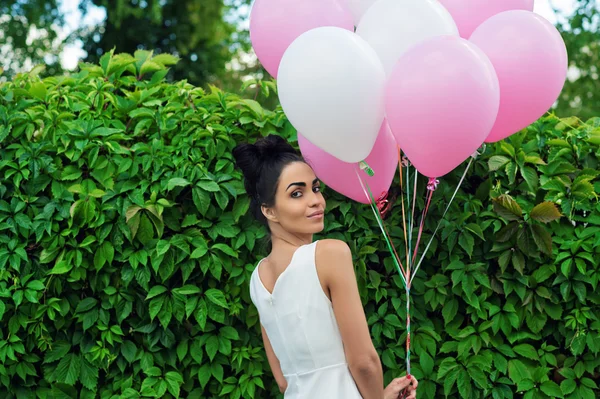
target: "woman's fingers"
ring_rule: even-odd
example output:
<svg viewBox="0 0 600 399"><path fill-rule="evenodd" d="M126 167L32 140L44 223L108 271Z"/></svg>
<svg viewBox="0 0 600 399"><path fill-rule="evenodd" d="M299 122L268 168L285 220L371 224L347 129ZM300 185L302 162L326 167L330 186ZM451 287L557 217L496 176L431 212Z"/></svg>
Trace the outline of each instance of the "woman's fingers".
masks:
<svg viewBox="0 0 600 399"><path fill-rule="evenodd" d="M411 382L412 387L411 388L412 390L416 390L418 385L418 380L412 376L411 375L411 380L412 384Z"/></svg>
<svg viewBox="0 0 600 399"><path fill-rule="evenodd" d="M400 391L406 388L411 384L411 380L407 377L401 377L394 379L392 382L396 388Z"/></svg>

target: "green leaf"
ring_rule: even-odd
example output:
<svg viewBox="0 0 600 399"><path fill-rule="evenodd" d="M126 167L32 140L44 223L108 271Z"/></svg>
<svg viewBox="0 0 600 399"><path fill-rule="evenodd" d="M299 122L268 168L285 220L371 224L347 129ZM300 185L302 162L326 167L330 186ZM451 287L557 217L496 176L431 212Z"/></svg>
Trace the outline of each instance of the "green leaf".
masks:
<svg viewBox="0 0 600 399"><path fill-rule="evenodd" d="M552 202L546 201L535 206L531 212L529 216L533 219L543 223L549 223L553 221L558 220L562 216L556 205Z"/></svg>
<svg viewBox="0 0 600 399"><path fill-rule="evenodd" d="M109 241L105 241L97 250L94 257L94 265L96 270L100 270L107 262L109 265L113 262L114 256L114 250L113 246Z"/></svg>
<svg viewBox="0 0 600 399"><path fill-rule="evenodd" d="M67 273L73 268L73 264L72 263L68 263L65 261L61 261L56 263L52 270L50 270L49 274L63 274Z"/></svg>
<svg viewBox="0 0 600 399"><path fill-rule="evenodd" d="M210 364L205 364L199 369L198 374L198 378L200 383L203 388L206 386L212 375Z"/></svg>
<svg viewBox="0 0 600 399"><path fill-rule="evenodd" d="M183 383L183 378L180 373L174 371L170 371L165 374L165 380L167 384L167 389L175 398L179 398L180 387Z"/></svg>
<svg viewBox="0 0 600 399"><path fill-rule="evenodd" d="M452 299L446 302L442 310L442 314L446 325L450 323L455 317L458 311L459 306L458 301L454 298L452 298Z"/></svg>
<svg viewBox="0 0 600 399"><path fill-rule="evenodd" d="M196 294L201 292L200 288L196 286L190 285L185 285L185 286L175 289L172 291L178 294L185 295L191 295Z"/></svg>
<svg viewBox="0 0 600 399"><path fill-rule="evenodd" d="M474 245L474 239L472 235L466 232L464 232L460 235L459 240L459 244L466 252L469 256L470 257L472 257L473 253Z"/></svg>
<svg viewBox="0 0 600 399"><path fill-rule="evenodd" d="M547 395L551 397L556 397L558 398L563 397L563 393L561 389L558 384L557 384L553 381L549 380L551 381L547 381L543 382L540 386L540 389Z"/></svg>
<svg viewBox="0 0 600 399"><path fill-rule="evenodd" d="M84 358L81 361L80 380L84 387L88 389L93 391L96 389L98 381L98 368L92 365Z"/></svg>
<svg viewBox="0 0 600 399"><path fill-rule="evenodd" d="M565 395L566 395L570 394L574 392L577 386L575 380L571 379L566 379L561 382L560 387L561 392Z"/></svg>
<svg viewBox="0 0 600 399"><path fill-rule="evenodd" d="M238 340L240 339L237 330L230 326L225 326L220 329L220 336L232 340Z"/></svg>
<svg viewBox="0 0 600 399"><path fill-rule="evenodd" d="M78 304L76 309L76 313L81 313L86 312L90 310L96 306L98 302L98 300L92 297L88 297L81 300Z"/></svg>
<svg viewBox="0 0 600 399"><path fill-rule="evenodd" d="M228 308L228 305L225 296L222 291L213 288L206 291L205 294L208 299L209 300L216 305L217 305L223 308Z"/></svg>
<svg viewBox="0 0 600 399"><path fill-rule="evenodd" d="M191 184L187 179L181 178L173 178L168 181L167 188L170 192L173 188L178 187L185 187Z"/></svg>
<svg viewBox="0 0 600 399"><path fill-rule="evenodd" d="M159 285L152 287L152 288L146 297L146 300L153 298L164 293L168 291L169 290L165 287L161 285Z"/></svg>
<svg viewBox="0 0 600 399"><path fill-rule="evenodd" d="M47 96L47 90L43 82L36 82L32 83L29 92L32 96L40 100L45 101Z"/></svg>
<svg viewBox="0 0 600 399"><path fill-rule="evenodd" d="M219 346L219 341L217 336L211 335L208 339L206 343L205 349L209 358L212 362L218 350Z"/></svg>
<svg viewBox="0 0 600 399"><path fill-rule="evenodd" d="M522 166L520 169L522 175L528 186L531 191L535 193L537 191L539 183L539 178L537 173L536 170L531 167L527 166Z"/></svg>
<svg viewBox="0 0 600 399"><path fill-rule="evenodd" d="M182 362L185 357L187 356L188 350L188 344L189 340L185 339L178 344L176 352L177 352L177 356L180 362Z"/></svg>
<svg viewBox="0 0 600 399"><path fill-rule="evenodd" d="M44 363L51 363L61 359L70 351L71 347L70 343L63 341L56 341L52 346L50 350L46 352L44 359Z"/></svg>
<svg viewBox="0 0 600 399"><path fill-rule="evenodd" d="M219 186L216 182L212 181L208 181L202 180L197 183L197 186L201 188L203 190L209 192L219 192L220 190Z"/></svg>
<svg viewBox="0 0 600 399"><path fill-rule="evenodd" d="M516 353L527 358L534 360L539 360L539 357L536 350L532 345L526 344L522 344L515 346L513 349Z"/></svg>
<svg viewBox="0 0 600 399"><path fill-rule="evenodd" d="M493 200L494 208L495 212L497 213L506 220L511 221L516 221L522 219L522 209L515 200L511 197L503 194Z"/></svg>
<svg viewBox="0 0 600 399"><path fill-rule="evenodd" d="M517 360L510 360L508 363L508 368L509 378L514 382L512 383L518 384L521 380L526 379L532 379L532 376L528 367L524 365L521 361Z"/></svg>
<svg viewBox="0 0 600 399"><path fill-rule="evenodd" d="M537 225L531 225L532 236L536 245L540 251L548 255L552 255L552 238L547 230L543 226Z"/></svg>
<svg viewBox="0 0 600 399"><path fill-rule="evenodd" d="M124 340L121 346L121 353L127 361L130 364L134 362L137 352L137 346L132 342L128 340Z"/></svg>
<svg viewBox="0 0 600 399"><path fill-rule="evenodd" d="M77 381L79 377L81 367L80 366L80 356L71 353L64 356L57 366L54 372L54 376L58 382L64 383L70 385L74 385Z"/></svg>
<svg viewBox="0 0 600 399"><path fill-rule="evenodd" d="M510 159L504 156L498 155L496 155L489 158L488 163L489 171L496 171L500 169L505 166L509 161L510 163Z"/></svg>

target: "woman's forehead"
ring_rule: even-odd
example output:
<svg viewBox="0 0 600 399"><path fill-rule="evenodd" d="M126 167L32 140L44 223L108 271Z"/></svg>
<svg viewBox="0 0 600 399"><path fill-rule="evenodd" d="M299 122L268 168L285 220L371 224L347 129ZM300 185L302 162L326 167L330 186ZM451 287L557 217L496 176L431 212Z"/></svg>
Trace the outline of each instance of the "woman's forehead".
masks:
<svg viewBox="0 0 600 399"><path fill-rule="evenodd" d="M313 182L316 177L315 173L309 165L303 162L293 162L285 167L282 171L280 178L280 182L284 184L287 188L287 184L294 183L305 183L309 185Z"/></svg>

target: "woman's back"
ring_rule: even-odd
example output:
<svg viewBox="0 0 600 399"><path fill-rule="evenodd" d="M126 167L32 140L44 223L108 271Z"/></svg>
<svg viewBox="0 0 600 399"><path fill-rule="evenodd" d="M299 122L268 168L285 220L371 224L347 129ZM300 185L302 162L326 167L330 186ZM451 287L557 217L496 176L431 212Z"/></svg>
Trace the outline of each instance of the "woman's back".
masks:
<svg viewBox="0 0 600 399"><path fill-rule="evenodd" d="M361 398L360 394L349 370L340 333L331 302L323 290L316 268L315 257L317 242L299 247L295 252L288 266L276 281L272 293L264 286L259 275L260 262L252 276L250 286L251 298L259 312L261 323L267 334L288 384L285 394L286 399L310 398L314 399Z"/></svg>

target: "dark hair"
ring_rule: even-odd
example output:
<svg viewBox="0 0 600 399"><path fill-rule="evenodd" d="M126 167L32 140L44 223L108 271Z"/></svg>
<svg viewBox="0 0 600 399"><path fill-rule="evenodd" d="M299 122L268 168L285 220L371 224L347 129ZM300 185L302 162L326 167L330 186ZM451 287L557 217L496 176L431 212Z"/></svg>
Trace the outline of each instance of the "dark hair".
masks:
<svg viewBox="0 0 600 399"><path fill-rule="evenodd" d="M295 162L306 162L287 141L279 136L272 134L258 140L253 144L246 143L240 144L234 148L233 153L237 166L243 171L245 188L251 200L250 209L256 219L268 227L267 220L261 210L261 206L272 207L275 203L275 195L277 190L279 179L283 169L288 165Z"/></svg>

